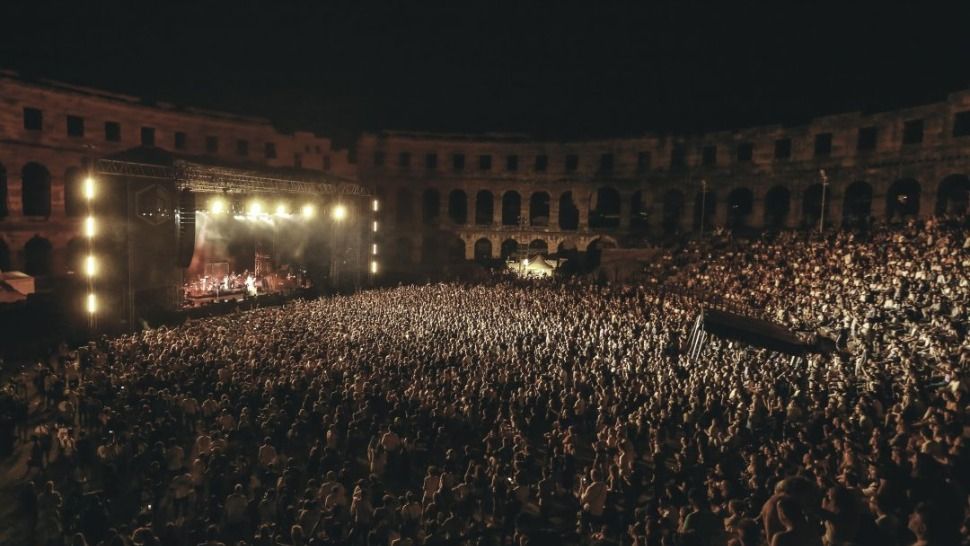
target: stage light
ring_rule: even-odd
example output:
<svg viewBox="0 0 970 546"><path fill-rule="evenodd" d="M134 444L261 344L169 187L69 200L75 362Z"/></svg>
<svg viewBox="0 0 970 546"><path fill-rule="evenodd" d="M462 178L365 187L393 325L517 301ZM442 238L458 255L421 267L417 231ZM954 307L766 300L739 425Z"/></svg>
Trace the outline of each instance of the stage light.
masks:
<svg viewBox="0 0 970 546"><path fill-rule="evenodd" d="M309 203L302 206L301 212L302 216L307 219L315 217L316 212L315 205Z"/></svg>
<svg viewBox="0 0 970 546"><path fill-rule="evenodd" d="M219 198L214 198L210 201L209 208L210 212L214 214L223 214L227 210L226 203L223 199Z"/></svg>
<svg viewBox="0 0 970 546"><path fill-rule="evenodd" d="M373 243L372 246L372 253L373 255L377 255L378 253L378 245L375 243Z"/></svg>
<svg viewBox="0 0 970 546"><path fill-rule="evenodd" d="M95 293L89 293L87 297L86 307L88 314L95 314L97 311L97 299Z"/></svg>
<svg viewBox="0 0 970 546"><path fill-rule="evenodd" d="M338 204L334 206L332 214L334 219L338 221L341 221L346 218L347 214L347 210L345 206L341 204Z"/></svg>
<svg viewBox="0 0 970 546"><path fill-rule="evenodd" d="M262 204L258 201L253 200L250 204L248 210L249 215L257 216L263 213Z"/></svg>
<svg viewBox="0 0 970 546"><path fill-rule="evenodd" d="M375 220L372 225L372 231L376 233L378 230L378 222Z"/></svg>
<svg viewBox="0 0 970 546"><path fill-rule="evenodd" d="M95 194L95 188L94 179L91 177L87 177L84 181L83 188L83 192L85 199L89 201L92 200Z"/></svg>
<svg viewBox="0 0 970 546"><path fill-rule="evenodd" d="M379 201L376 199L375 198L372 202L372 209L374 212L378 212L379 210Z"/></svg>
<svg viewBox="0 0 970 546"><path fill-rule="evenodd" d="M95 220L93 216L89 216L85 219L84 226L84 231L85 235L89 238L93 238L95 234Z"/></svg>
<svg viewBox="0 0 970 546"><path fill-rule="evenodd" d="M370 266L370 272L375 275L378 271L378 262L376 261L371 261Z"/></svg>
<svg viewBox="0 0 970 546"><path fill-rule="evenodd" d="M88 255L85 259L85 274L89 277L95 277L97 270L97 263L95 257L92 255Z"/></svg>
<svg viewBox="0 0 970 546"><path fill-rule="evenodd" d="M288 208L286 204L281 202L281 203L277 204L276 211L276 215L279 216L287 216L288 214Z"/></svg>

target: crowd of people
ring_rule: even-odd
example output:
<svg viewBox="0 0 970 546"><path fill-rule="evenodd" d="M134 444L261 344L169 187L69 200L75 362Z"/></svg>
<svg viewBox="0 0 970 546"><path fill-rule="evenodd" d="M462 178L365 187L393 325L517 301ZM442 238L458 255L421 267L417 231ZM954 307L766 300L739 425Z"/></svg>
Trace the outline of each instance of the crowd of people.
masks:
<svg viewBox="0 0 970 546"><path fill-rule="evenodd" d="M902 227L818 236L792 233L750 242L718 235L659 256L643 284L605 286L577 280L495 282L475 285L437 284L380 289L195 321L98 342L61 358L28 386L36 401L28 439L29 458L18 500L22 535L29 544L124 545L433 545L618 544L638 546L967 545L970 483L967 311L970 289L970 243L964 228L915 223ZM798 329L831 332L837 351L797 358L714 337L694 359L686 357L686 336L704 303L727 306Z"/></svg>

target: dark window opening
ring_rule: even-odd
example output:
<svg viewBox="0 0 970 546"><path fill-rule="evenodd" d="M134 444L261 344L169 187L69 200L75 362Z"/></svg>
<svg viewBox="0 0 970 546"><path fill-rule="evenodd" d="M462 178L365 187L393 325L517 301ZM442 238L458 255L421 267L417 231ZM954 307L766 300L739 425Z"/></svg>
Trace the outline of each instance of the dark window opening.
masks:
<svg viewBox="0 0 970 546"><path fill-rule="evenodd" d="M923 139L924 123L922 119L917 119L915 120L906 121L904 125L903 136L903 145L913 145L922 143Z"/></svg>
<svg viewBox="0 0 970 546"><path fill-rule="evenodd" d="M779 139L775 141L775 151L774 155L775 159L789 159L791 156L792 146L792 142L790 138L785 138L783 139Z"/></svg>
<svg viewBox="0 0 970 546"><path fill-rule="evenodd" d="M411 154L408 152L400 152L398 159L398 166L401 168L409 168L411 163Z"/></svg>
<svg viewBox="0 0 970 546"><path fill-rule="evenodd" d="M747 142L742 143L738 144L737 151L737 162L748 162L752 161L753 155L753 143Z"/></svg>
<svg viewBox="0 0 970 546"><path fill-rule="evenodd" d="M84 137L84 118L77 116L67 115L67 135L70 137Z"/></svg>
<svg viewBox="0 0 970 546"><path fill-rule="evenodd" d="M827 157L831 155L832 147L832 133L820 133L815 136L815 140L814 151L815 157Z"/></svg>
<svg viewBox="0 0 970 546"><path fill-rule="evenodd" d="M711 167L716 166L717 160L717 149L715 145L704 146L702 153L702 161L704 166Z"/></svg>
<svg viewBox="0 0 970 546"><path fill-rule="evenodd" d="M970 136L970 111L955 113L954 118L952 136L959 137Z"/></svg>
<svg viewBox="0 0 970 546"><path fill-rule="evenodd" d="M602 173L612 173L614 169L614 155L611 153L605 153L600 156L600 160L599 171Z"/></svg>
<svg viewBox="0 0 970 546"><path fill-rule="evenodd" d="M858 132L857 149L859 151L872 151L876 149L877 139L878 134L877 127L872 126L860 128Z"/></svg>
<svg viewBox="0 0 970 546"><path fill-rule="evenodd" d="M185 150L187 147L187 137L186 133L182 132L176 132L174 135L174 145L175 149L180 150Z"/></svg>
<svg viewBox="0 0 970 546"><path fill-rule="evenodd" d="M479 170L486 171L491 170L492 164L492 155L481 155L479 158Z"/></svg>
<svg viewBox="0 0 970 546"><path fill-rule="evenodd" d="M670 165L671 169L681 169L687 167L686 154L686 149L683 144L675 144L671 152Z"/></svg>
<svg viewBox="0 0 970 546"><path fill-rule="evenodd" d="M42 130L43 114L40 109L25 107L23 110L23 117L24 129L38 131Z"/></svg>
<svg viewBox="0 0 970 546"><path fill-rule="evenodd" d="M651 162L651 156L650 152L639 152L637 158L637 172L642 174L647 172L650 168Z"/></svg>
<svg viewBox="0 0 970 546"><path fill-rule="evenodd" d="M548 155L537 155L535 159L535 172L545 172L548 167Z"/></svg>
<svg viewBox="0 0 970 546"><path fill-rule="evenodd" d="M578 156L575 154L567 154L565 161L565 170L568 172L575 172L578 168Z"/></svg>
<svg viewBox="0 0 970 546"><path fill-rule="evenodd" d="M112 122L108 121L110 122L105 122L104 128L105 134L105 140L112 142L119 142L121 139L121 130L119 122Z"/></svg>
<svg viewBox="0 0 970 546"><path fill-rule="evenodd" d="M264 151L266 159L276 159L277 155L276 147L274 142L266 142L264 145L265 150Z"/></svg>
<svg viewBox="0 0 970 546"><path fill-rule="evenodd" d="M454 171L460 171L464 170L465 164L465 158L464 154L454 154L452 158L452 165Z"/></svg>
<svg viewBox="0 0 970 546"><path fill-rule="evenodd" d="M433 170L437 169L438 161L438 157L436 153L428 153L425 157L425 165L427 170Z"/></svg>
<svg viewBox="0 0 970 546"><path fill-rule="evenodd" d="M155 129L151 127L141 127L141 144L144 146L155 146Z"/></svg>
<svg viewBox="0 0 970 546"><path fill-rule="evenodd" d="M506 159L506 171L517 171L518 169L519 159L517 155L509 155Z"/></svg>

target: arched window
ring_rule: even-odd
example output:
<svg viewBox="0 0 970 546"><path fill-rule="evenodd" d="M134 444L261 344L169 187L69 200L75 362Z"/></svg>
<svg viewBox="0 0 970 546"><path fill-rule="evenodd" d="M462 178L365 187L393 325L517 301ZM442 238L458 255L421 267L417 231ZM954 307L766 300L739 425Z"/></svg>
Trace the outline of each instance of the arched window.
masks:
<svg viewBox="0 0 970 546"><path fill-rule="evenodd" d="M546 226L549 224L550 206L550 195L546 192L535 192L530 196L529 213L529 217L530 225L535 226Z"/></svg>
<svg viewBox="0 0 970 546"><path fill-rule="evenodd" d="M765 226L771 228L780 228L785 227L790 212L791 204L791 192L784 186L779 185L773 187L767 192L764 203L765 211Z"/></svg>
<svg viewBox="0 0 970 546"><path fill-rule="evenodd" d="M25 263L25 272L30 275L35 276L41 276L50 275L52 268L52 245L47 239L36 236L26 242L24 249Z"/></svg>
<svg viewBox="0 0 970 546"><path fill-rule="evenodd" d="M540 239L536 239L531 241L529 245L529 255L532 256L539 254L548 254L549 249L548 244L545 240Z"/></svg>
<svg viewBox="0 0 970 546"><path fill-rule="evenodd" d="M753 193L749 188L735 188L728 196L728 225L732 228L739 228L748 225L748 220L753 210Z"/></svg>
<svg viewBox="0 0 970 546"><path fill-rule="evenodd" d="M449 193L448 214L451 221L456 224L465 224L467 221L468 212L467 201L467 196L465 192L461 190L454 190Z"/></svg>
<svg viewBox="0 0 970 546"><path fill-rule="evenodd" d="M49 217L51 210L51 181L49 171L43 166L35 162L31 162L24 166L22 172L22 199L23 215L28 216L34 216Z"/></svg>
<svg viewBox="0 0 970 546"><path fill-rule="evenodd" d="M502 197L502 225L519 225L521 213L521 198L518 192L514 191L506 191Z"/></svg>
<svg viewBox="0 0 970 546"><path fill-rule="evenodd" d="M579 212L573 200L572 192L568 191L562 194L560 198L559 211L559 228L562 230L574 230L578 229L579 217Z"/></svg>
<svg viewBox="0 0 970 546"><path fill-rule="evenodd" d="M422 222L427 225L432 225L438 222L440 215L440 195L438 191L434 189L426 189L422 195Z"/></svg>
<svg viewBox="0 0 970 546"><path fill-rule="evenodd" d="M486 190L481 190L476 194L475 209L475 225L491 225L493 220L494 208L494 198L491 192Z"/></svg>
<svg viewBox="0 0 970 546"><path fill-rule="evenodd" d="M84 212L85 208L83 198L83 188L82 188L84 176L80 168L74 167L69 167L65 173L64 186L65 212L67 216L72 217L81 216Z"/></svg>
<svg viewBox="0 0 970 546"><path fill-rule="evenodd" d="M502 242L500 250L501 252L501 259L506 260L516 255L518 251L518 242L513 239L507 239Z"/></svg>
<svg viewBox="0 0 970 546"><path fill-rule="evenodd" d="M475 260L483 263L491 260L492 250L492 244L490 240L486 238L480 238L475 242L474 249Z"/></svg>
<svg viewBox="0 0 970 546"><path fill-rule="evenodd" d="M593 199L590 204L590 209L589 224L591 228L614 228L619 226L620 222L620 217L621 199L618 191L611 187L600 187L593 196Z"/></svg>

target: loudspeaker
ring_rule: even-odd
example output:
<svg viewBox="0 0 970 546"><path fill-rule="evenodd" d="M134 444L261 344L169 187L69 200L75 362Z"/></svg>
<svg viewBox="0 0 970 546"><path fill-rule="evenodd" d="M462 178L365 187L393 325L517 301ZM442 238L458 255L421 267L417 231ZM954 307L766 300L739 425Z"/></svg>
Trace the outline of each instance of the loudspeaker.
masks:
<svg viewBox="0 0 970 546"><path fill-rule="evenodd" d="M184 190L179 193L177 216L177 243L176 266L180 268L188 268L191 262L195 248L196 230L196 195L188 190Z"/></svg>

